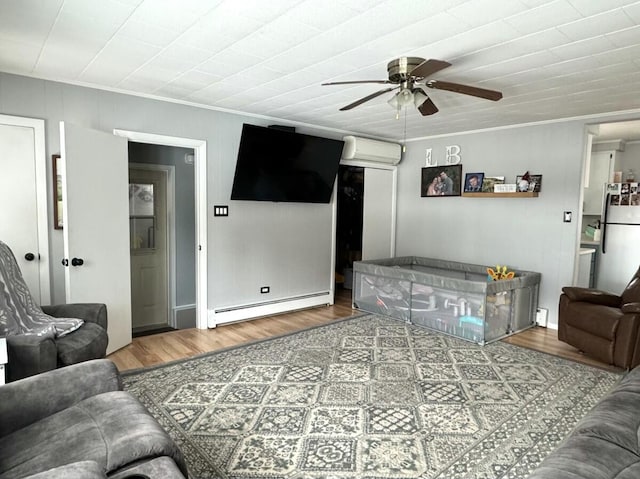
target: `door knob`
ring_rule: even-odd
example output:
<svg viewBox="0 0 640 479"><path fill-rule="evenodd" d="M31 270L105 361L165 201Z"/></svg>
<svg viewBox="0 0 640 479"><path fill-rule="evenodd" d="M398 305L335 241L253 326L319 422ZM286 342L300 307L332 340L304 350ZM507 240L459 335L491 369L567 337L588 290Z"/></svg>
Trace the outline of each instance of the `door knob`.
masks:
<svg viewBox="0 0 640 479"><path fill-rule="evenodd" d="M32 253L26 253L24 257L26 261L33 261L35 259L35 255Z"/></svg>
<svg viewBox="0 0 640 479"><path fill-rule="evenodd" d="M72 258L71 262L72 266L81 266L84 264L84 260L80 258Z"/></svg>

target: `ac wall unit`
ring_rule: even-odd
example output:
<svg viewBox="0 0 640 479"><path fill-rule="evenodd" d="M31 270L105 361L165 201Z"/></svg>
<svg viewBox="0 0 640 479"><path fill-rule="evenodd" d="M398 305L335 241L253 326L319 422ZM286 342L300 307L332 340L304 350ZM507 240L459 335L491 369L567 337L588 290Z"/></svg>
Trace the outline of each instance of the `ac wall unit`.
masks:
<svg viewBox="0 0 640 479"><path fill-rule="evenodd" d="M401 145L394 143L352 136L346 136L342 138L345 142L342 157L342 159L349 160L360 160L397 165L401 160Z"/></svg>

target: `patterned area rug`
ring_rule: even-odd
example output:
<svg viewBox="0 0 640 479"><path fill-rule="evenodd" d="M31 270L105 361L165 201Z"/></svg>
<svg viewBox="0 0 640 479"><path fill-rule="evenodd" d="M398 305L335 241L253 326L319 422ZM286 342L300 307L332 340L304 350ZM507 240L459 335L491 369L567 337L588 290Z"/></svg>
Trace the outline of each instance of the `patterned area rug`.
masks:
<svg viewBox="0 0 640 479"><path fill-rule="evenodd" d="M524 478L572 429L575 424L620 379L619 375L500 342L480 346L377 315L366 315L169 365L124 374L125 388L138 397L182 447L193 478L277 479L384 478Z"/></svg>

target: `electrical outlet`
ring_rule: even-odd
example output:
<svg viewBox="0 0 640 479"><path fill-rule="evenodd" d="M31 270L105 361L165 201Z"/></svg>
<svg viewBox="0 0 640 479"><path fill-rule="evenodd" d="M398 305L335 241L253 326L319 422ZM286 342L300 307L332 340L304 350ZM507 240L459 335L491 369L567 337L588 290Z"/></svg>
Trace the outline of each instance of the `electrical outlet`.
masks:
<svg viewBox="0 0 640 479"><path fill-rule="evenodd" d="M565 211L564 213L564 217L563 221L566 223L570 223L572 220L572 212L570 211Z"/></svg>
<svg viewBox="0 0 640 479"><path fill-rule="evenodd" d="M262 294L266 294L270 292L270 287L268 286L264 286L260 288L260 293Z"/></svg>
<svg viewBox="0 0 640 479"><path fill-rule="evenodd" d="M224 205L214 205L214 216L217 217L223 216L227 216L229 215L228 206Z"/></svg>

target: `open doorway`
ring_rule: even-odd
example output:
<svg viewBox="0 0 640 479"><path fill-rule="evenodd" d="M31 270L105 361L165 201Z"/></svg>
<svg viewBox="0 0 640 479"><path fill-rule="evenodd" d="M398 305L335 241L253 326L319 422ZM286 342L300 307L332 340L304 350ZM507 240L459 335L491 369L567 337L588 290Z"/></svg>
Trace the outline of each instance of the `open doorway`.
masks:
<svg viewBox="0 0 640 479"><path fill-rule="evenodd" d="M619 294L635 271L640 261L640 254L636 246L640 238L640 194L638 190L640 167L640 120L633 120L589 125L584 170L582 214L578 239L580 244L574 285L595 288ZM617 186L618 190L610 189Z"/></svg>
<svg viewBox="0 0 640 479"><path fill-rule="evenodd" d="M171 330L196 327L196 262L197 258L194 155L193 149L166 145L129 142L129 184L130 206L132 308L132 334L138 336Z"/></svg>

